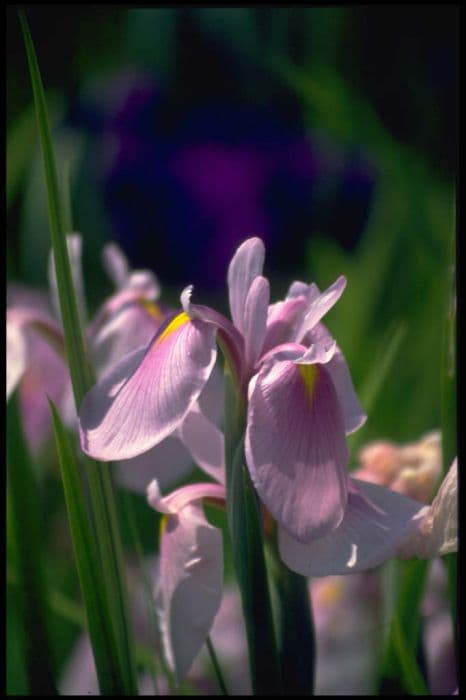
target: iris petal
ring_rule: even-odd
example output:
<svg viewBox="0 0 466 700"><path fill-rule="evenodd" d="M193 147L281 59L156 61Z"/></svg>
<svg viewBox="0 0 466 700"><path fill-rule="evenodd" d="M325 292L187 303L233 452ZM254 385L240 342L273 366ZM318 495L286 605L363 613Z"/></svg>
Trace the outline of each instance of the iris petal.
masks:
<svg viewBox="0 0 466 700"><path fill-rule="evenodd" d="M163 643L167 658L179 682L185 677L206 640L221 602L223 577L223 556L221 531L208 523L199 504L185 506L177 515L168 515L162 535L160 549L160 573L156 593L156 603L161 627Z"/></svg>
<svg viewBox="0 0 466 700"><path fill-rule="evenodd" d="M252 480L264 504L288 533L304 543L338 527L344 515L347 493L347 478L346 469L348 456L342 416L333 384L323 365L297 365L291 360L268 362L251 381L249 392L248 423L245 443L246 457Z"/></svg>
<svg viewBox="0 0 466 700"><path fill-rule="evenodd" d="M229 298L232 320L241 333L244 329L244 312L247 295L250 287L255 278L262 273L265 254L265 250L263 242L258 238L254 237L246 240L237 250L230 263L228 271L228 276Z"/></svg>
<svg viewBox="0 0 466 700"><path fill-rule="evenodd" d="M298 541L281 527L279 531L279 547L281 558L290 569L305 576L321 576L347 574L369 569L396 555L397 548L407 535L415 526L416 517L425 506L402 495L380 486L349 478L348 503L344 517L339 527L320 538L306 544Z"/></svg>
<svg viewBox="0 0 466 700"><path fill-rule="evenodd" d="M139 349L126 356L87 393L80 409L80 432L82 449L94 458L107 461L131 458L143 453L174 432L199 396L213 368L216 357L215 335L216 327L198 320L192 321L183 313L161 328L147 349Z"/></svg>

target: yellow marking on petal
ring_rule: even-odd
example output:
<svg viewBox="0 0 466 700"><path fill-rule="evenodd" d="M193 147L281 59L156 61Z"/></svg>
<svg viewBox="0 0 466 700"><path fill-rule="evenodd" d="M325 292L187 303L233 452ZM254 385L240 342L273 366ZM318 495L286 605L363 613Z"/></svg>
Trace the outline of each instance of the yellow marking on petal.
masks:
<svg viewBox="0 0 466 700"><path fill-rule="evenodd" d="M314 394L315 388L315 384L317 376L318 370L316 366L311 364L309 365L299 364L298 367L301 376L304 382L310 400L312 400Z"/></svg>
<svg viewBox="0 0 466 700"><path fill-rule="evenodd" d="M187 314L183 311L174 318L168 325L157 339L156 344L161 342L169 335L174 331L191 320Z"/></svg>
<svg viewBox="0 0 466 700"><path fill-rule="evenodd" d="M163 320L164 316L163 312L160 309L156 303L145 299L141 299L140 302L143 307L155 320L159 321Z"/></svg>
<svg viewBox="0 0 466 700"><path fill-rule="evenodd" d="M160 523L159 533L160 539L163 537L168 521L168 516L169 515L165 514L161 516Z"/></svg>

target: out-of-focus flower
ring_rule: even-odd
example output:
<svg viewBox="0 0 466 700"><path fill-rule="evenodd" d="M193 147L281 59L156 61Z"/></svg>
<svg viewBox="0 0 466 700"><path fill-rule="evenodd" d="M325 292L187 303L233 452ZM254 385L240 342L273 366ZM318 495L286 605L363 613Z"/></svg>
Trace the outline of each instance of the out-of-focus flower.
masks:
<svg viewBox="0 0 466 700"><path fill-rule="evenodd" d="M425 435L418 441L402 445L387 441L376 441L369 444L359 451L358 459L361 467L353 472L354 477L370 482L381 484L421 502L426 504L430 501L441 473L441 437L440 432L434 431Z"/></svg>
<svg viewBox="0 0 466 700"><path fill-rule="evenodd" d="M373 686L382 598L378 577L374 572L365 572L346 576L332 576L310 580L309 585L316 635L316 666L315 695L371 695L374 690Z"/></svg>
<svg viewBox="0 0 466 700"><path fill-rule="evenodd" d="M7 324L7 399L18 385L20 404L25 433L31 448L37 452L44 444L51 432L50 413L47 395L55 402L63 420L69 425L75 427L77 418L72 394L69 372L66 362L56 277L52 256L50 256L49 272L50 300L44 294L13 285L8 291ZM103 251L104 265L109 276L115 283L116 291L101 305L92 321L88 324L81 270L81 238L77 233L67 237L73 281L77 294L79 313L83 324L91 361L98 377L114 363L133 349L146 345L166 318L169 310L159 301L160 287L155 275L147 270L130 271L124 254L113 244L108 244ZM173 484L192 466L192 457L178 438L171 437L154 458L153 454L128 464L119 464L120 481L130 488L144 492L148 482L157 475L164 485ZM212 379L210 395L218 393L218 382Z"/></svg>
<svg viewBox="0 0 466 700"><path fill-rule="evenodd" d="M359 453L360 468L353 472L354 476L365 481L383 485L422 503L429 503L440 478L442 462L441 447L441 437L439 431L434 431L424 436L418 441L403 445L399 445L386 441L377 441L365 446ZM415 519L415 526L399 551L399 556L429 558L455 551L457 547L457 459L455 458L431 505L420 509Z"/></svg>

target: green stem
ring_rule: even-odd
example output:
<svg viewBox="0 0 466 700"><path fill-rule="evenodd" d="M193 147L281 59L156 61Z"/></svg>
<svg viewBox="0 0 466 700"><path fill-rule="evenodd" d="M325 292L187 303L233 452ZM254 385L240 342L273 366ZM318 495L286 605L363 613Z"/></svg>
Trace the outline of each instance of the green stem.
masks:
<svg viewBox="0 0 466 700"><path fill-rule="evenodd" d="M276 543L271 543L267 549L269 568L273 585L273 600L276 625L278 633L278 646L284 695L314 695L315 665L315 634L310 596L307 578L292 571L284 565L277 550Z"/></svg>

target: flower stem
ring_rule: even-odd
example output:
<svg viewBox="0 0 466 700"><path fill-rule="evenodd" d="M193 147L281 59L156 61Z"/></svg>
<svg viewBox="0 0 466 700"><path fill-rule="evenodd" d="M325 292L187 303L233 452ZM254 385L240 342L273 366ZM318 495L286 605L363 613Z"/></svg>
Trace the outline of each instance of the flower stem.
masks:
<svg viewBox="0 0 466 700"><path fill-rule="evenodd" d="M231 375L226 364L225 375L226 388L225 395L225 451L227 475L227 512L232 548L233 560L242 601L248 645L252 689L255 695L273 695L282 694L282 685L265 559L261 515L258 500L249 476L244 457L245 407L234 386Z"/></svg>

